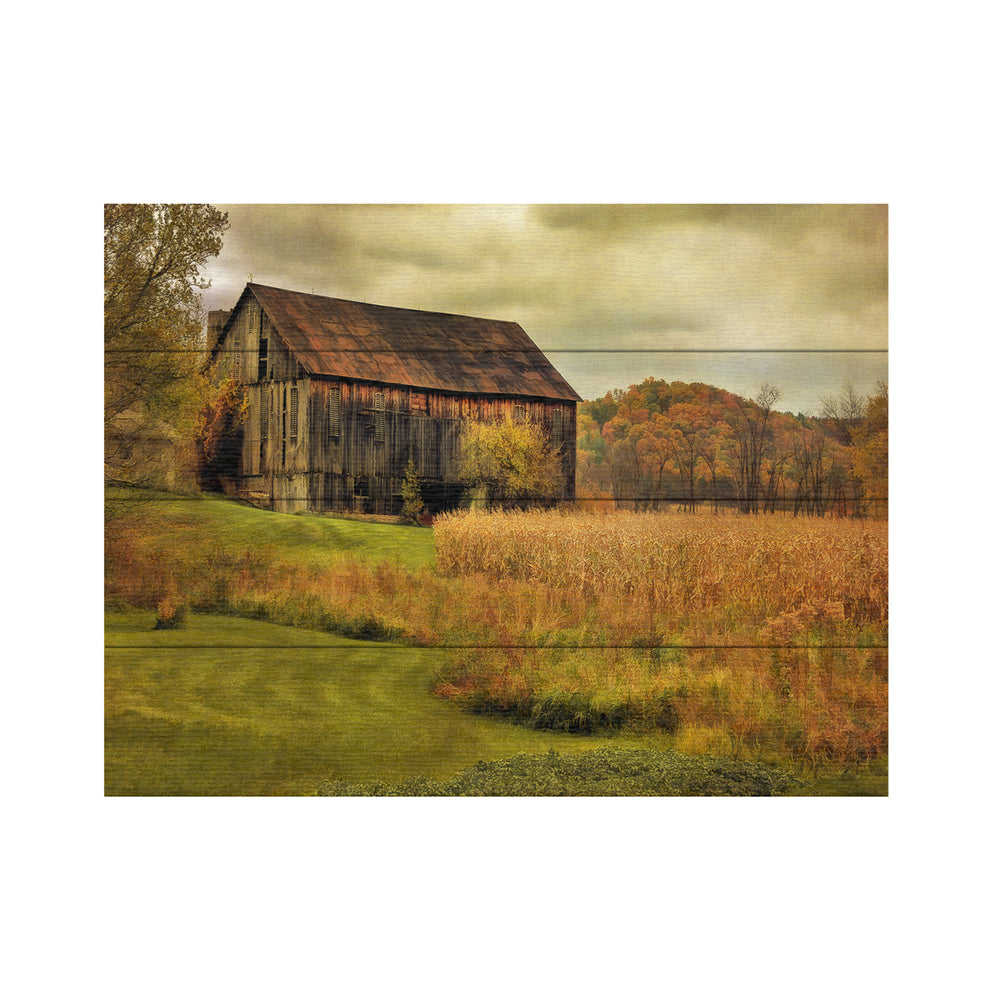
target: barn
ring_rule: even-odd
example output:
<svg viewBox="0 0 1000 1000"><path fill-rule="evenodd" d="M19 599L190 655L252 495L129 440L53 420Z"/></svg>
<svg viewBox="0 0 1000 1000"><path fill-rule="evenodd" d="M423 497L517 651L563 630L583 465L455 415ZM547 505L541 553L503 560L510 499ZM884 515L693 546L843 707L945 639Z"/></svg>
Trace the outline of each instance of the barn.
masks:
<svg viewBox="0 0 1000 1000"><path fill-rule="evenodd" d="M576 394L517 323L375 305L248 283L233 309L209 314L209 352L221 375L231 375L247 387L249 410L234 451L233 492L259 505L282 511L345 511L389 515L400 512L402 485L408 461L415 463L425 504L433 512L456 506L462 495L459 468L462 427L465 422L511 420L538 424L561 454L565 500L575 496Z"/></svg>

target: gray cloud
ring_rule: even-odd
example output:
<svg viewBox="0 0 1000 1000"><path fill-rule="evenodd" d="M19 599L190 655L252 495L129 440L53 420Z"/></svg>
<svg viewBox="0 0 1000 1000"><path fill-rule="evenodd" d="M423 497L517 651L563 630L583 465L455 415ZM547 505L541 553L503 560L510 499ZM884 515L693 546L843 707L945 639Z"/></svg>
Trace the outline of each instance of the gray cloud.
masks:
<svg viewBox="0 0 1000 1000"><path fill-rule="evenodd" d="M257 281L299 290L413 308L517 320L541 347L559 351L558 366L585 397L650 376L676 378L681 370L737 392L741 371L759 375L772 359L773 381L782 380L786 407L809 412L848 379L869 392L877 378L887 378L885 355L819 354L807 365L789 363L790 355L759 354L763 349L885 349L887 345L888 217L886 206L858 205L322 205L227 206L232 224L221 256L207 271L214 285L204 296L207 308L231 307L251 272ZM664 355L664 349L714 350L739 348L746 364L736 364L732 355L705 354L695 367L692 355ZM619 351L652 350L654 354L593 354L608 347Z"/></svg>

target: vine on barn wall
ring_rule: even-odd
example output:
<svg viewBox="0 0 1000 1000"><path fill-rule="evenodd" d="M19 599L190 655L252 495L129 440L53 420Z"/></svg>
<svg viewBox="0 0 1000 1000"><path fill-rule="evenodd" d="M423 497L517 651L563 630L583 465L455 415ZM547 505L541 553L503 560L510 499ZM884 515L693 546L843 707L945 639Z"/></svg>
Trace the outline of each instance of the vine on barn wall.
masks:
<svg viewBox="0 0 1000 1000"><path fill-rule="evenodd" d="M227 480L236 481L240 473L243 439L243 428L249 412L249 399L246 387L230 376L222 380L218 385L215 398L205 404L199 414L198 432L196 437L199 483L204 490L225 490Z"/></svg>

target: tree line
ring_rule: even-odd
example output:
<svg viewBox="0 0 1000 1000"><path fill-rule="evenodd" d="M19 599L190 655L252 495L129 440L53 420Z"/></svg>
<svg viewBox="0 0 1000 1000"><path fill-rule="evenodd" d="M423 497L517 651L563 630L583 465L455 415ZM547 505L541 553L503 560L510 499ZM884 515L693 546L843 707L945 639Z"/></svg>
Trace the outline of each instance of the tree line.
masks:
<svg viewBox="0 0 1000 1000"><path fill-rule="evenodd" d="M764 384L755 398L748 399L710 385L649 379L580 405L578 415L577 495L582 500L605 500L619 509L645 510L675 505L690 512L703 503L717 512L725 507L749 514L785 511L797 515L886 516L888 487L888 388L880 382L871 396L860 396L850 384L836 396L822 399L819 418L776 411L780 393L774 385Z"/></svg>
<svg viewBox="0 0 1000 1000"><path fill-rule="evenodd" d="M818 419L776 411L779 389L766 384L752 401L713 386L651 379L581 404L578 413L577 495L627 509L647 509L676 504L689 511L701 504L753 513L785 510L795 514L886 515L888 493L888 388L883 382L867 397L846 386L839 395L822 400ZM141 450L153 455L188 441L199 469L209 477L231 424L240 419L243 403L238 386L221 383L205 365L200 291L208 286L200 273L208 261L219 254L229 219L210 205L105 205L104 286L105 324L105 482L107 486L152 485ZM559 497L558 457L540 436L522 427L470 428L463 456L463 476L487 503L525 504Z"/></svg>

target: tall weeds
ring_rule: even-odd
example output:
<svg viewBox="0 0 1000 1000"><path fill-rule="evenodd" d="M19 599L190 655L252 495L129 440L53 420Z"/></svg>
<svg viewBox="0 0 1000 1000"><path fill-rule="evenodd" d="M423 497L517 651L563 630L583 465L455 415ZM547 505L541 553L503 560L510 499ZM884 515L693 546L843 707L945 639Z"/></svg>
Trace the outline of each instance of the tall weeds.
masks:
<svg viewBox="0 0 1000 1000"><path fill-rule="evenodd" d="M623 728L726 734L733 754L792 756L805 766L857 765L888 752L888 683L885 657L888 623L888 551L886 526L846 521L777 518L723 519L660 513L617 514L535 511L452 514L434 522L439 571L513 598L519 585L529 588L541 614L518 633L525 642L552 647L527 656L516 649L454 655L439 677L436 690L476 711L517 715L531 724L552 718L557 726L584 732ZM539 637L537 620L555 625Z"/></svg>
<svg viewBox="0 0 1000 1000"><path fill-rule="evenodd" d="M473 711L515 718L529 725L575 732L655 731L672 734L677 746L698 752L792 759L812 769L858 765L888 752L887 550L886 527L845 521L713 518L655 514L594 515L532 512L452 515L435 523L439 572L364 563L337 552L322 569L298 565L276 550L235 545L185 548L144 529L117 529L106 539L106 598L153 609L163 602L372 639L404 641L443 649L433 691Z"/></svg>

